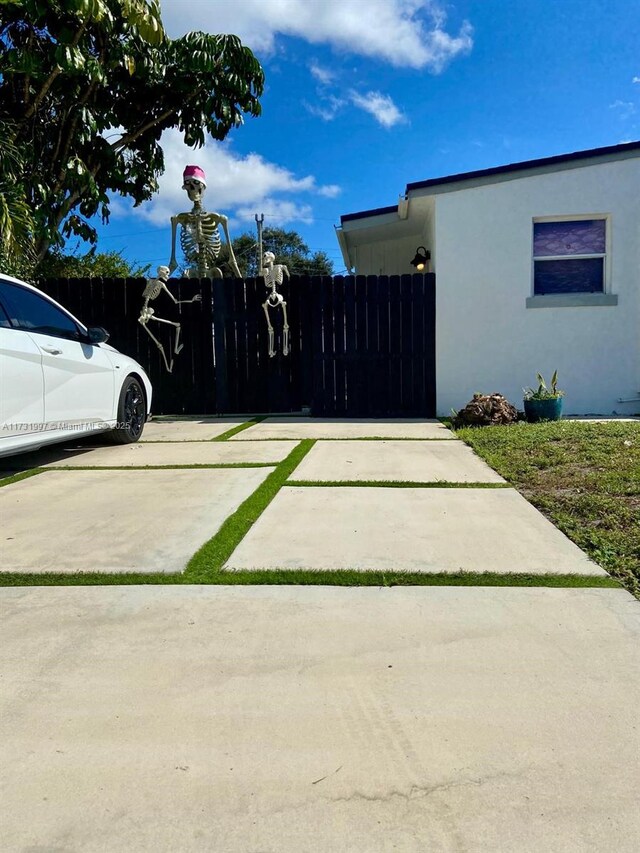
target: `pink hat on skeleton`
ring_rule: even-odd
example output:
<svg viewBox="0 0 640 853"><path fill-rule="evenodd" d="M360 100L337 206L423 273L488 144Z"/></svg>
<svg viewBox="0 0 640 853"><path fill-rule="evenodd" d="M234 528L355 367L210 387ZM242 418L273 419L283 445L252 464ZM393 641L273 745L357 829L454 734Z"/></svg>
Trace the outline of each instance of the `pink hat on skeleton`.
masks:
<svg viewBox="0 0 640 853"><path fill-rule="evenodd" d="M205 172L199 166L195 165L187 165L184 170L183 175L183 182L190 178L195 179L201 182L206 189L206 183Z"/></svg>

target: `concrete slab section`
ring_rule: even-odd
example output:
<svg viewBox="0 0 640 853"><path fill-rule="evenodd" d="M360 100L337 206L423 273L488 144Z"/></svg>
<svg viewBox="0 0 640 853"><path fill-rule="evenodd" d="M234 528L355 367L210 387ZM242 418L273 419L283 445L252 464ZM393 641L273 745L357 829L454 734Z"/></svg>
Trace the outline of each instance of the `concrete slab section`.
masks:
<svg viewBox="0 0 640 853"><path fill-rule="evenodd" d="M307 438L322 439L393 438L436 439L455 439L455 435L438 421L419 419L336 419L293 417L271 417L232 437L231 441L242 441L258 439L303 439Z"/></svg>
<svg viewBox="0 0 640 853"><path fill-rule="evenodd" d="M635 853L640 847L639 785L640 607L624 590L435 588L175 587L42 588L0 589L0 663L3 724L0 767L3 779L2 848L10 851L131 851L331 853L455 853L518 853L608 851Z"/></svg>
<svg viewBox="0 0 640 853"><path fill-rule="evenodd" d="M249 418L241 419L202 418L198 419L163 418L159 420L153 420L145 425L141 441L209 441L235 427L247 422Z"/></svg>
<svg viewBox="0 0 640 853"><path fill-rule="evenodd" d="M91 448L72 454L49 464L45 467L59 467L63 466L78 467L87 466L106 467L201 465L245 463L277 463L283 460L298 444L294 441L234 443L226 442L191 442L137 443L131 445Z"/></svg>
<svg viewBox="0 0 640 853"><path fill-rule="evenodd" d="M504 573L571 573L593 575L607 574L513 489L342 487L286 487L281 490L230 557L227 568L234 569L400 570L418 572L490 571Z"/></svg>
<svg viewBox="0 0 640 853"><path fill-rule="evenodd" d="M270 474L271 468L249 469L198 469L131 471L49 471L0 489L0 516L2 523L0 546L0 572L180 572L198 548L214 534L224 521L259 485Z"/></svg>
<svg viewBox="0 0 640 853"><path fill-rule="evenodd" d="M466 445L457 441L428 441L422 442L389 440L385 441L333 441L316 443L291 476L291 480L330 481L350 480L357 481L373 480L417 482L468 482L501 483L506 482Z"/></svg>

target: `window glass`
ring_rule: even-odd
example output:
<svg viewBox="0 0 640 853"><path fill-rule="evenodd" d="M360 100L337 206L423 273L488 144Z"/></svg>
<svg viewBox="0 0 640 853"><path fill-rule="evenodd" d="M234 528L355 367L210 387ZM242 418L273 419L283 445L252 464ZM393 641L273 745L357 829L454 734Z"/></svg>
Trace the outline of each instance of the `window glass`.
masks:
<svg viewBox="0 0 640 853"><path fill-rule="evenodd" d="M533 222L534 295L593 293L605 293L606 218Z"/></svg>
<svg viewBox="0 0 640 853"><path fill-rule="evenodd" d="M604 292L603 258L536 261L534 271L534 294L539 295L551 294L594 293L600 293Z"/></svg>
<svg viewBox="0 0 640 853"><path fill-rule="evenodd" d="M541 222L534 223L534 256L563 256L593 254L605 254L605 239L606 221L602 219L592 220Z"/></svg>
<svg viewBox="0 0 640 853"><path fill-rule="evenodd" d="M6 307L12 325L29 332L40 333L79 341L81 337L78 327L72 319L42 296L16 284L0 280L0 298Z"/></svg>
<svg viewBox="0 0 640 853"><path fill-rule="evenodd" d="M8 316L0 303L0 328L11 328L11 324L9 320Z"/></svg>

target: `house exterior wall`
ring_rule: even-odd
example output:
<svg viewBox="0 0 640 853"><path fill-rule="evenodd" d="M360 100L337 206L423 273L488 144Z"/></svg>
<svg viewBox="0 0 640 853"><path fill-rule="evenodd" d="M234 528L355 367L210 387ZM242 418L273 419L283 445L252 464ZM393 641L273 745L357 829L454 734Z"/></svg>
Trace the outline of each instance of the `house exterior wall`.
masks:
<svg viewBox="0 0 640 853"><path fill-rule="evenodd" d="M415 255L417 246L421 244L422 238L412 236L388 240L364 243L353 247L351 254L357 273L362 275L411 274L417 272L410 262Z"/></svg>
<svg viewBox="0 0 640 853"><path fill-rule="evenodd" d="M639 396L640 388L640 159L634 158L441 193L435 197L435 232L437 292L437 406L440 416L464 405L475 391L500 392L521 408L522 387L534 384L537 371L548 377L558 368L560 385L566 392L565 413L632 413L640 411L640 403L618 403L618 398ZM532 223L534 218L583 214L608 215L609 245L607 291L618 296L617 306L527 308L527 299L532 293Z"/></svg>

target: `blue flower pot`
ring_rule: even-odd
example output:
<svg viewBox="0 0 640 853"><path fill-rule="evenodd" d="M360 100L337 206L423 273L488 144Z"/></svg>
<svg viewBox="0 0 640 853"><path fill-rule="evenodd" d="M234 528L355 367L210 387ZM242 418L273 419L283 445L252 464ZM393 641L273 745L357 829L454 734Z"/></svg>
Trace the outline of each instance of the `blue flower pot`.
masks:
<svg viewBox="0 0 640 853"><path fill-rule="evenodd" d="M524 411L529 422L536 422L548 420L554 421L561 419L563 404L563 397L546 399L536 399L524 400Z"/></svg>

